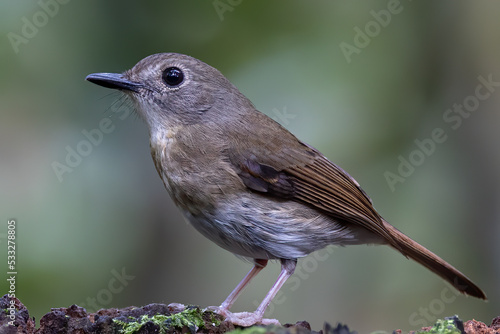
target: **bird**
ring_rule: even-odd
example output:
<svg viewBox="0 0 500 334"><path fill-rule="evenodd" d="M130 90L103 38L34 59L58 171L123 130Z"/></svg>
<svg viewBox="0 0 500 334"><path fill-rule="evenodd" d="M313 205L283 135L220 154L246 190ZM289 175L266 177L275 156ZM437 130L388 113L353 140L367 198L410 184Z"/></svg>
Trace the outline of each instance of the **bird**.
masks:
<svg viewBox="0 0 500 334"><path fill-rule="evenodd" d="M92 83L123 92L132 102L137 113L146 123L149 130L151 155L157 171L172 200L195 229L219 246L239 256L252 260L254 265L243 279L215 311L234 323L242 326L278 322L274 319L264 319L264 312L281 287L294 272L298 259L329 245L343 246L361 244L387 245L432 271L464 294L486 300L486 294L460 271L391 225L376 211L370 198L355 179L312 146L303 142L281 125L261 112L217 69L193 57L177 53L157 53L142 59L132 68L122 73L92 73L85 78ZM271 260L280 261L281 271L276 281L255 311L232 313L230 308L246 286Z"/></svg>

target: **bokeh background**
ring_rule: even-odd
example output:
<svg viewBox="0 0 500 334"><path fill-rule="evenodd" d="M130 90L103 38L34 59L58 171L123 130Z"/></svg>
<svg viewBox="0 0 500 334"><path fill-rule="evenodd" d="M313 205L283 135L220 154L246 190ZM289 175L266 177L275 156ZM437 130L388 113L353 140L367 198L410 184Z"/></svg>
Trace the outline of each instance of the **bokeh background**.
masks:
<svg viewBox="0 0 500 334"><path fill-rule="evenodd" d="M474 318L488 323L500 313L500 89L499 2L442 1L373 1L369 2L229 0L203 1L25 1L7 0L0 2L0 194L0 260L6 273L7 219L17 218L17 295L37 320L52 307L67 307L76 303L92 311L101 308L176 302L206 306L219 304L252 266L212 244L186 223L170 200L150 160L147 127L123 104L117 103L121 95L84 81L89 72L123 72L145 56L159 52L177 52L192 55L219 69L262 111L314 146L358 180L372 197L377 209L388 221L463 271L488 294L489 303L457 295L440 278L387 247L355 246L325 250L299 262L300 270L267 313L284 323L306 320L318 331L325 321L346 323L360 334L377 330L409 329L432 324L436 318L457 314L465 320ZM415 140L425 140L438 128L443 129L447 139L436 146L403 181L389 187L385 172L397 173L401 158L417 157ZM253 311L277 277L279 264L272 264L257 278L232 308L236 311ZM442 119L453 104L473 103L480 76L493 82L490 94L457 124ZM102 119L110 119L114 128L89 148L84 132L98 129ZM69 149L86 152L80 161L73 157L71 168L66 162ZM53 167L59 163L70 168L58 176ZM5 278L0 290L7 291Z"/></svg>

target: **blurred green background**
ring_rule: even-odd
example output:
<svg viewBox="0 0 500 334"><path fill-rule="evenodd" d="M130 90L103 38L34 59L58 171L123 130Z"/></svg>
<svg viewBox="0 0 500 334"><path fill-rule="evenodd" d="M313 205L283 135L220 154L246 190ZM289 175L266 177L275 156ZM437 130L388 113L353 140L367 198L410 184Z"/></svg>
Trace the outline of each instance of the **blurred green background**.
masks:
<svg viewBox="0 0 500 334"><path fill-rule="evenodd" d="M324 251L298 262L301 268L266 314L284 323L306 320L318 331L324 321L345 323L361 333L400 328L406 330L432 324L436 318L457 314L463 319L474 318L488 323L500 313L500 112L500 29L499 2L441 1L373 1L369 2L228 0L200 1L23 1L7 0L0 2L0 57L0 182L1 200L0 255L5 269L7 218L17 218L17 295L37 320L52 308L81 304L89 309L176 302L206 306L220 304L252 265L215 246L186 223L169 199L150 159L147 126L123 105L118 111L113 105L121 95L83 81L87 73L124 71L146 56L158 52L177 52L192 55L221 70L260 110L282 123L302 140L314 146L356 178L372 198L378 211L392 224L460 269L488 294L489 303L457 295L438 277L387 247L355 246ZM277 277L279 265L273 264L260 274L233 307L234 311L253 311ZM114 129L89 149L84 132L98 128L102 119L110 118ZM397 175L401 157L419 164L391 188L384 174L389 171ZM414 140L425 140L439 127L447 138L423 156ZM53 163L66 164L68 150L83 150L87 155L58 177ZM474 99L480 76L492 82L487 99ZM447 110L465 102L474 111L461 115ZM5 279L1 281L1 291L8 291Z"/></svg>

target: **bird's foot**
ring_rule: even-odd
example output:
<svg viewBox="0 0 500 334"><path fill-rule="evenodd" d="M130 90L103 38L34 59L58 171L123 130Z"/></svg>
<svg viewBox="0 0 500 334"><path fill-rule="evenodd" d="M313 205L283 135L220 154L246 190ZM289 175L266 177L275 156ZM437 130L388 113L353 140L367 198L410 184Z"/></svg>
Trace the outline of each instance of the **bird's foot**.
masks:
<svg viewBox="0 0 500 334"><path fill-rule="evenodd" d="M270 325L274 325L281 326L281 325L277 319L268 319L264 318L259 314L255 312L245 312L233 313L228 310L221 307L211 306L206 308L212 311L223 316L225 320L230 322L236 325L244 327L249 327L256 324Z"/></svg>

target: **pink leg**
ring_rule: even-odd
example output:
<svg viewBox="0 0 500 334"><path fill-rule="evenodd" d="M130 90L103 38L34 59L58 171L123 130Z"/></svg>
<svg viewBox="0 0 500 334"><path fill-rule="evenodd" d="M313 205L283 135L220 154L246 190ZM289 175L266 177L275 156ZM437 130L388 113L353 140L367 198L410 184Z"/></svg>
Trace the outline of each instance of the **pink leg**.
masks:
<svg viewBox="0 0 500 334"><path fill-rule="evenodd" d="M242 280L230 294L218 309L224 313L229 310L229 308L233 305L237 298L241 293L242 291L248 284L267 264L268 260L256 259L254 267L250 270Z"/></svg>
<svg viewBox="0 0 500 334"><path fill-rule="evenodd" d="M254 313L258 318L262 319L265 311L269 305L272 300L276 295L280 289L287 280L294 272L296 265L297 260L285 260L281 259L281 271L276 282L269 291L257 309Z"/></svg>
<svg viewBox="0 0 500 334"><path fill-rule="evenodd" d="M248 327L257 323L270 324L275 324L279 325L279 321L272 319L263 319L263 316L268 306L279 290L290 276L293 274L296 266L296 260L285 259L281 259L281 271L276 282L269 291L255 312L251 313L247 312L235 313L231 313L226 310L223 314L227 320L244 327ZM230 306L234 300L251 278L255 276L263 267L259 269L256 265L247 275L221 306L221 308L225 306L226 302Z"/></svg>

